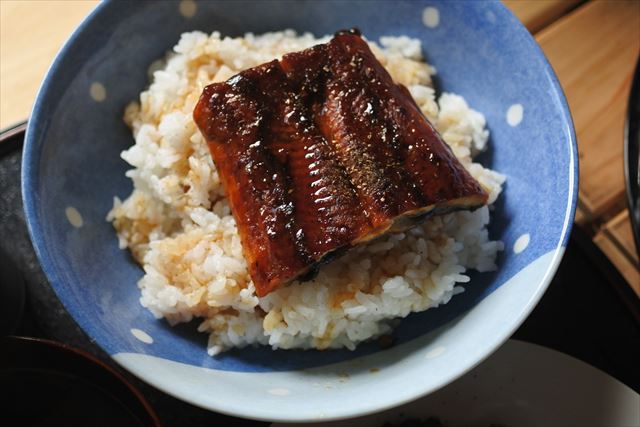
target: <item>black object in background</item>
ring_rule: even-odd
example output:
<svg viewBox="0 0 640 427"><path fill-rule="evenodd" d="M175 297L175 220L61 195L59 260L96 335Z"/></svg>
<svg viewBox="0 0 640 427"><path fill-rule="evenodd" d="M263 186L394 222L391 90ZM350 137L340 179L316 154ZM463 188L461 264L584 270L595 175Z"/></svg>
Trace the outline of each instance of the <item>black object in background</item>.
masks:
<svg viewBox="0 0 640 427"><path fill-rule="evenodd" d="M52 341L31 338L3 337L0 341L0 385L7 395L3 400L4 420L20 420L19 424L27 426L80 426L89 425L99 427L133 427L160 426L157 416L141 394L127 383L124 377L92 356Z"/></svg>
<svg viewBox="0 0 640 427"><path fill-rule="evenodd" d="M637 253L640 254L640 59L639 57L636 67L629 98L628 108L625 126L625 139L624 154L625 178L629 212Z"/></svg>
<svg viewBox="0 0 640 427"><path fill-rule="evenodd" d="M10 335L17 331L21 323L25 304L26 292L24 279L21 272L4 251L0 247L0 336Z"/></svg>

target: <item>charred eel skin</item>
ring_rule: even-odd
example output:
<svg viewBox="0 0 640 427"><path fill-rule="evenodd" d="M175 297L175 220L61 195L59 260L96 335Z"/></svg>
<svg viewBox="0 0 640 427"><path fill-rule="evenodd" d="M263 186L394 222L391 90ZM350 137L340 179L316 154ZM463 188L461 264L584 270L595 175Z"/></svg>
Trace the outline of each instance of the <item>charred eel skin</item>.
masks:
<svg viewBox="0 0 640 427"><path fill-rule="evenodd" d="M430 215L460 209L472 209L487 203L487 193L459 162L431 124L425 118L405 87L395 84L356 30L338 32L331 41L241 72L225 82L212 84L205 88L194 111L195 122L206 139L236 220L249 270L258 296L263 296L293 280L310 276L319 264L344 252L347 248L366 242L387 232L405 230Z"/></svg>

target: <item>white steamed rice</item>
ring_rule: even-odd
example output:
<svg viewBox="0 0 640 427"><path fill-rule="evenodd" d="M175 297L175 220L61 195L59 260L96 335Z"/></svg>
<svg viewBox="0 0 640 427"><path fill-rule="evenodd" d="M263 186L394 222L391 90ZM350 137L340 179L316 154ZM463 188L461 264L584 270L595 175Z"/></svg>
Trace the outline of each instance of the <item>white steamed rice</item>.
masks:
<svg viewBox="0 0 640 427"><path fill-rule="evenodd" d="M141 304L159 318L165 318L172 324L201 318L198 330L209 334L208 353L213 355L233 347L261 344L277 348L354 348L360 342L389 333L398 318L444 304L463 290L461 284L470 282L466 270L488 271L495 269L496 253L504 248L501 242L488 239L489 206L470 212L458 212L436 217L408 231L382 237L321 268L315 279L283 288L258 299L244 259L236 225L208 149L192 119L192 111L205 85L225 80L239 71L328 40L289 31L234 38L222 37L217 31L210 35L199 32L185 33L166 59L150 65L151 85L125 111L125 120L133 130L135 144L121 155L133 168L125 174L133 180L134 190L124 202L116 198L108 218L117 229L121 248L129 248L146 272L138 284L141 291ZM490 203L495 202L505 177L472 161L473 156L485 148L488 137L484 117L456 94L444 93L436 100L430 76L436 71L422 60L420 41L404 37L382 37L379 44L370 43L375 54L397 82L406 85L420 107L467 169L490 192Z"/></svg>

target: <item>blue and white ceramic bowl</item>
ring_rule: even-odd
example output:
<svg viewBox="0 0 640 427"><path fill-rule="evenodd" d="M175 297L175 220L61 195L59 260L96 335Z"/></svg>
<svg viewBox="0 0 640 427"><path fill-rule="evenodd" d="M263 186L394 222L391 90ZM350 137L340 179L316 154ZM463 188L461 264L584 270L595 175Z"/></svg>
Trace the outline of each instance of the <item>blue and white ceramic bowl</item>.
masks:
<svg viewBox="0 0 640 427"><path fill-rule="evenodd" d="M201 407L248 418L288 421L326 420L355 416L398 405L440 388L475 366L509 337L536 305L558 266L570 233L577 192L577 162L575 137L567 104L553 71L527 30L500 3L412 1L367 2L275 1L194 1L182 2L104 2L80 26L57 57L40 90L29 125L23 159L23 196L31 236L45 273L69 312L91 337L129 371L170 394ZM483 160L509 178L497 205L489 233L506 244L496 272L474 275L473 285L446 306L407 318L397 330L398 345L384 351L373 345L361 345L357 351L294 352L247 348L212 358L205 353L206 335L196 333L194 324L172 328L140 306L136 283L143 272L118 245L115 232L105 218L115 194L124 198L131 190L119 152L134 142L122 119L123 107L146 87L148 65L175 44L182 32L194 29L231 35L289 28L321 35L356 26L371 40L383 35L405 35L422 39L428 61L437 68L439 89L462 94L473 107L485 114L491 134L491 150Z"/></svg>

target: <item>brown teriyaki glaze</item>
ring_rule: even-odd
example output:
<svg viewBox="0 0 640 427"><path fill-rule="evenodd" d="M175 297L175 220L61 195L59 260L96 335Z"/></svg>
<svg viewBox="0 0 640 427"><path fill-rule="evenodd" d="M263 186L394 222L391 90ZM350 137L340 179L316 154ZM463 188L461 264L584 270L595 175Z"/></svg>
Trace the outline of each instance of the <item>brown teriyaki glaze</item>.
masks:
<svg viewBox="0 0 640 427"><path fill-rule="evenodd" d="M356 30L338 32L331 41L244 71L225 82L212 84L205 88L194 112L194 120L207 141L235 217L249 269L258 296L263 296L284 284L311 274L318 265L353 245L370 240L386 232L406 229L430 214L475 208L487 202L487 194L463 167L420 111L405 87L395 84Z"/></svg>

